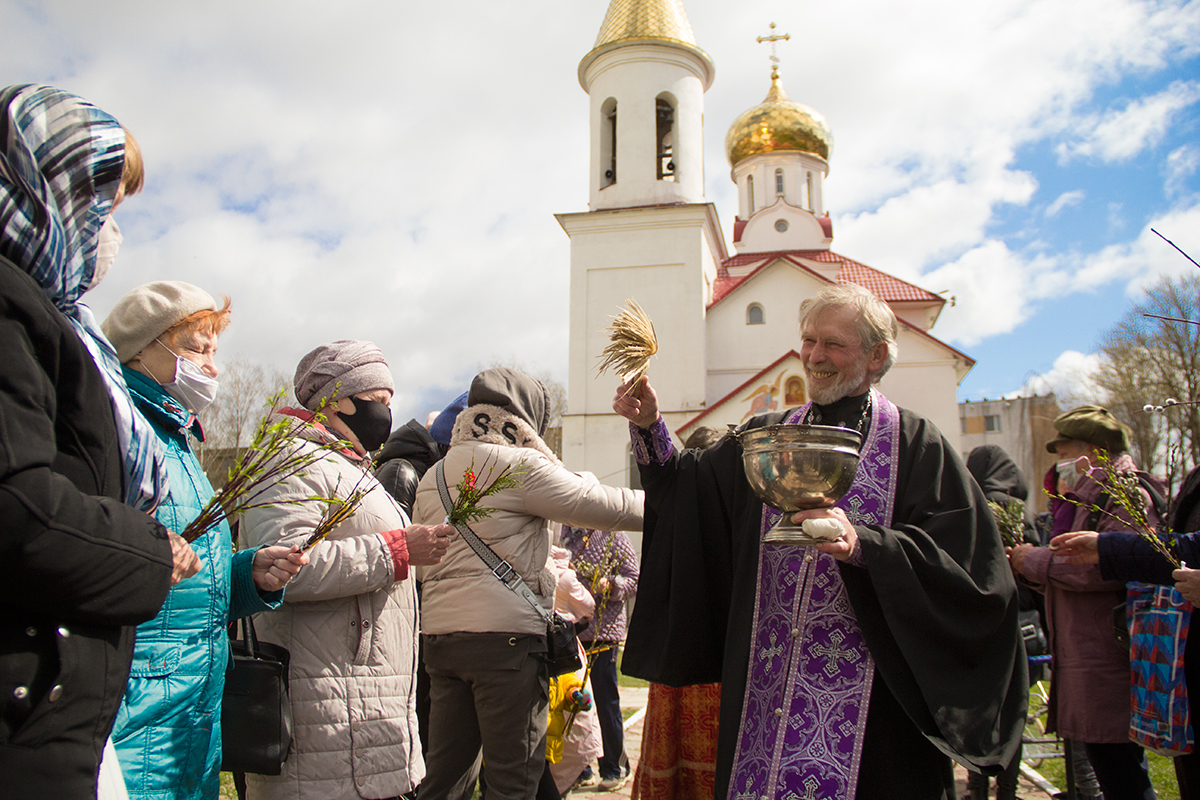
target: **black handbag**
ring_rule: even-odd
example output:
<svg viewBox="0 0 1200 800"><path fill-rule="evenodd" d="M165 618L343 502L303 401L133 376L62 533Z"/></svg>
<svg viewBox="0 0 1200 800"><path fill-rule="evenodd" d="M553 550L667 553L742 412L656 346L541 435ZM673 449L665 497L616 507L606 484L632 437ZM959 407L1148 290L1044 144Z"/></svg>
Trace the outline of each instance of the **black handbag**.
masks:
<svg viewBox="0 0 1200 800"><path fill-rule="evenodd" d="M556 612L548 613L514 568L506 561L500 558L468 525L460 523L455 526L461 536L500 582L527 602L547 624L547 652L545 658L549 665L550 676L554 677L578 670L582 667L575 625ZM448 514L452 506L444 474L444 461L439 461L434 469L441 502Z"/></svg>
<svg viewBox="0 0 1200 800"><path fill-rule="evenodd" d="M579 670L583 665L580 655L580 648L576 634L576 625L555 612L548 624L547 645L547 659L550 669L550 675L554 677Z"/></svg>
<svg viewBox="0 0 1200 800"><path fill-rule="evenodd" d="M221 718L222 750L222 771L271 775L280 775L292 744L292 715L288 692L289 651L281 646L257 640L252 617L240 619L242 639L231 639L232 661L226 672Z"/></svg>

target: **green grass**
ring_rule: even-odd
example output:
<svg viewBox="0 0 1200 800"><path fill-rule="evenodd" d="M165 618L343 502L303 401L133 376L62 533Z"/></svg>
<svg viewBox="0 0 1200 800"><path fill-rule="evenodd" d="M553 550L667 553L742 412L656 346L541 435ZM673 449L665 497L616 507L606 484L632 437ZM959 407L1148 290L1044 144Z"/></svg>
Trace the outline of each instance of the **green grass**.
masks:
<svg viewBox="0 0 1200 800"><path fill-rule="evenodd" d="M1149 759L1150 775L1159 800L1180 800L1180 795L1172 761L1170 758L1151 753ZM1046 759L1036 769L1042 776L1061 790L1065 790L1066 786L1064 759Z"/></svg>
<svg viewBox="0 0 1200 800"><path fill-rule="evenodd" d="M620 652L618 663L618 687L647 687L650 685L648 681L625 675L620 668L624 653L623 648Z"/></svg>
<svg viewBox="0 0 1200 800"><path fill-rule="evenodd" d="M1180 796L1173 763L1170 758L1151 753L1148 754L1150 776L1159 800L1179 800ZM1043 760L1034 767L1044 778L1061 790L1066 788L1065 770L1066 766L1064 758L1053 758ZM1040 685L1036 684L1030 688L1030 710L1044 707L1044 682ZM1040 698L1038 692L1039 688L1043 693Z"/></svg>

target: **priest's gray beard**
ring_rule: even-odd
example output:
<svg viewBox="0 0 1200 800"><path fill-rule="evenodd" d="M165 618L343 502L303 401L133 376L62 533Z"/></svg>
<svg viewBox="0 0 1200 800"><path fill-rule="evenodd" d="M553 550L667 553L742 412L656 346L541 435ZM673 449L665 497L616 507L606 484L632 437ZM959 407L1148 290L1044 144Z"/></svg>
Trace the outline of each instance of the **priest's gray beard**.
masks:
<svg viewBox="0 0 1200 800"><path fill-rule="evenodd" d="M862 384L866 377L866 364L864 360L855 364L851 371L839 372L835 381L817 387L811 375L812 368L808 363L804 363L804 375L807 394L812 401L819 405L828 405L848 396Z"/></svg>

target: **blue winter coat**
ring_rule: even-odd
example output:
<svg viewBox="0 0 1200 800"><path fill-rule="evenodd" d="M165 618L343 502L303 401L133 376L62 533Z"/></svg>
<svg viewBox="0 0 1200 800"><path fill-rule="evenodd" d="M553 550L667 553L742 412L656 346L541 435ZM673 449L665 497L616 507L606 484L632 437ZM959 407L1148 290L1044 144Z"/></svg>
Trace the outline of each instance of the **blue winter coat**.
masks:
<svg viewBox="0 0 1200 800"><path fill-rule="evenodd" d="M203 567L196 575L171 588L158 616L138 626L131 675L112 735L130 796L133 800L208 799L218 797L221 756L220 707L229 655L227 623L231 620L279 606L284 592L259 593L251 577L254 549L233 553L230 529L224 522L191 544ZM139 372L123 370L136 406L154 427L167 452L170 481L170 497L154 514L163 525L178 534L197 515L214 492L187 441L187 429L200 430L196 420L156 383Z"/></svg>

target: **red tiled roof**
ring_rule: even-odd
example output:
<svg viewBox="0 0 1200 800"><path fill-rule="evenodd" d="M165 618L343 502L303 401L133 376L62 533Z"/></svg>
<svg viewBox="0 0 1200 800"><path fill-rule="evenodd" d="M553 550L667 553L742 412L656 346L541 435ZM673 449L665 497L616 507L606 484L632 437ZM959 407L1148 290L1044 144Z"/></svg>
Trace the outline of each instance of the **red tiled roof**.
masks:
<svg viewBox="0 0 1200 800"><path fill-rule="evenodd" d="M839 267L836 282L858 284L868 289L887 302L898 302L911 301L945 303L945 298L876 269L828 250L809 250L805 251L781 251L769 253L749 253L737 254L725 260L718 270L718 276L714 284L713 300L709 307L714 306L727 296L742 283L776 260L783 259L821 280L835 282L804 265L799 259L835 264ZM735 276L729 274L728 267L744 266L757 263L755 268L745 275Z"/></svg>

